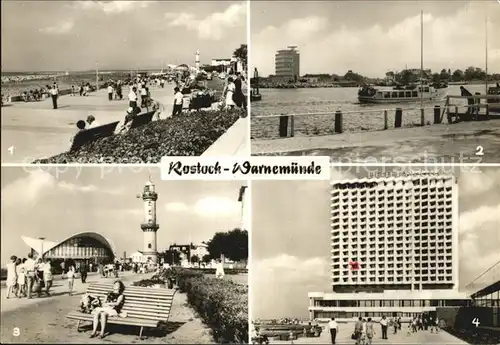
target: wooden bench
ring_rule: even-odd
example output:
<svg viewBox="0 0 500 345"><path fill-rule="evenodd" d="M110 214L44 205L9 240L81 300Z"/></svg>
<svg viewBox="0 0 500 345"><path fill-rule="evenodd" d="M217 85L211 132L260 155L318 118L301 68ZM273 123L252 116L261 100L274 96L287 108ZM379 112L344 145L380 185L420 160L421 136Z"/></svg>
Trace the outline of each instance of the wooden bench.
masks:
<svg viewBox="0 0 500 345"><path fill-rule="evenodd" d="M119 122L120 121L109 123L101 126L81 131L76 134L74 138L71 146L70 151L74 151L80 148L84 145L92 142L100 138L108 137L114 134L114 132Z"/></svg>
<svg viewBox="0 0 500 345"><path fill-rule="evenodd" d="M126 317L117 316L108 318L108 323L140 327L139 336L142 340L142 336L144 328L157 328L162 324L167 324L174 296L176 290L172 289L126 286L124 292L124 303L121 311L128 313ZM112 291L113 287L113 283L95 283L88 286L87 294L101 298L102 303L105 303L106 294ZM77 329L80 332L80 324L82 321L93 322L94 315L83 313L79 311L75 311L68 314L66 317L74 320L78 320Z"/></svg>
<svg viewBox="0 0 500 345"><path fill-rule="evenodd" d="M136 128L147 124L151 122L152 120L152 118L156 111L152 111L142 114L140 114L134 117L130 126L130 129Z"/></svg>

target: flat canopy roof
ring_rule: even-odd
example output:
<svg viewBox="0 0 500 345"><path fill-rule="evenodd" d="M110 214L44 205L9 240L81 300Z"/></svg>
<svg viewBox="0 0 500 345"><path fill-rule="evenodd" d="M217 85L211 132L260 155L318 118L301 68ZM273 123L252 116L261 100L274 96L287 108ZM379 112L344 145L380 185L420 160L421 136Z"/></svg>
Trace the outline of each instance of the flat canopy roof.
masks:
<svg viewBox="0 0 500 345"><path fill-rule="evenodd" d="M500 290L500 280L482 289L471 295L472 298L479 298L483 296L487 295Z"/></svg>

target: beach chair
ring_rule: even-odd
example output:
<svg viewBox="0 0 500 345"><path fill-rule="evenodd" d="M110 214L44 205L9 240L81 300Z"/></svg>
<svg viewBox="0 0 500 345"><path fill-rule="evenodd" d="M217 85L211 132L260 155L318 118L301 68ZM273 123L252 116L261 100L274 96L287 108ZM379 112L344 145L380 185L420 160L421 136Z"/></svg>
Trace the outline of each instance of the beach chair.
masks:
<svg viewBox="0 0 500 345"><path fill-rule="evenodd" d="M84 145L92 142L100 138L108 137L114 134L114 132L119 122L120 121L109 123L101 126L85 130L83 130L75 135L69 152L74 151L80 148Z"/></svg>
<svg viewBox="0 0 500 345"><path fill-rule="evenodd" d="M130 126L130 129L136 128L147 124L151 122L154 114L155 114L156 111L151 111L146 113L140 114L134 117Z"/></svg>
<svg viewBox="0 0 500 345"><path fill-rule="evenodd" d="M108 318L108 324L123 325L140 327L139 336L143 340L143 332L145 328L150 329L156 329L161 325L167 323L169 318L173 300L176 290L174 289L127 286L126 286L124 292L124 303L121 311L127 313L126 317L117 316ZM94 283L89 286L86 293L96 297L98 297L104 302L107 294L113 290L113 283ZM80 326L81 322L93 322L93 315L80 312L81 311L74 311L69 313L66 318L78 321L77 329L80 333Z"/></svg>

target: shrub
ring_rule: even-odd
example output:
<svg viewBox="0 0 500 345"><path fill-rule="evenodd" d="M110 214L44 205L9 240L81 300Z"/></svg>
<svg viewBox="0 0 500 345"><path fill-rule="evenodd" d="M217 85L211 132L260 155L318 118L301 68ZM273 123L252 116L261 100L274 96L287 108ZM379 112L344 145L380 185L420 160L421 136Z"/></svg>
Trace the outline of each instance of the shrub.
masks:
<svg viewBox="0 0 500 345"><path fill-rule="evenodd" d="M67 152L45 159L38 160L33 163L159 163L162 156L199 156L205 151L239 119L247 114L244 110L236 109L234 110L212 111L197 111L153 122L141 127L133 129L126 133L99 139L84 146L73 152Z"/></svg>
<svg viewBox="0 0 500 345"><path fill-rule="evenodd" d="M189 304L197 311L204 321L213 331L214 339L219 343L248 343L248 287L228 281L204 277L203 274L197 271L182 269L174 269L178 286L181 292L186 292Z"/></svg>

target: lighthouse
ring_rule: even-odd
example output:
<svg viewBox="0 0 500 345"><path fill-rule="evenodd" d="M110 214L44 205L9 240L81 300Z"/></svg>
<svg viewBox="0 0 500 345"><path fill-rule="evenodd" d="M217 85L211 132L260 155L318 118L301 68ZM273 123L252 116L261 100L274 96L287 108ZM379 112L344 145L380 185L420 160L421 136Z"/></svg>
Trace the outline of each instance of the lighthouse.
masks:
<svg viewBox="0 0 500 345"><path fill-rule="evenodd" d="M195 64L196 72L199 73L200 71L200 54L198 50L197 50L195 58Z"/></svg>
<svg viewBox="0 0 500 345"><path fill-rule="evenodd" d="M144 237L144 245L142 253L148 262L158 263L157 242L157 231L159 227L156 220L156 202L158 198L158 195L155 191L155 185L149 180L145 185L142 195L137 196L142 198L144 205L144 220L141 226Z"/></svg>

